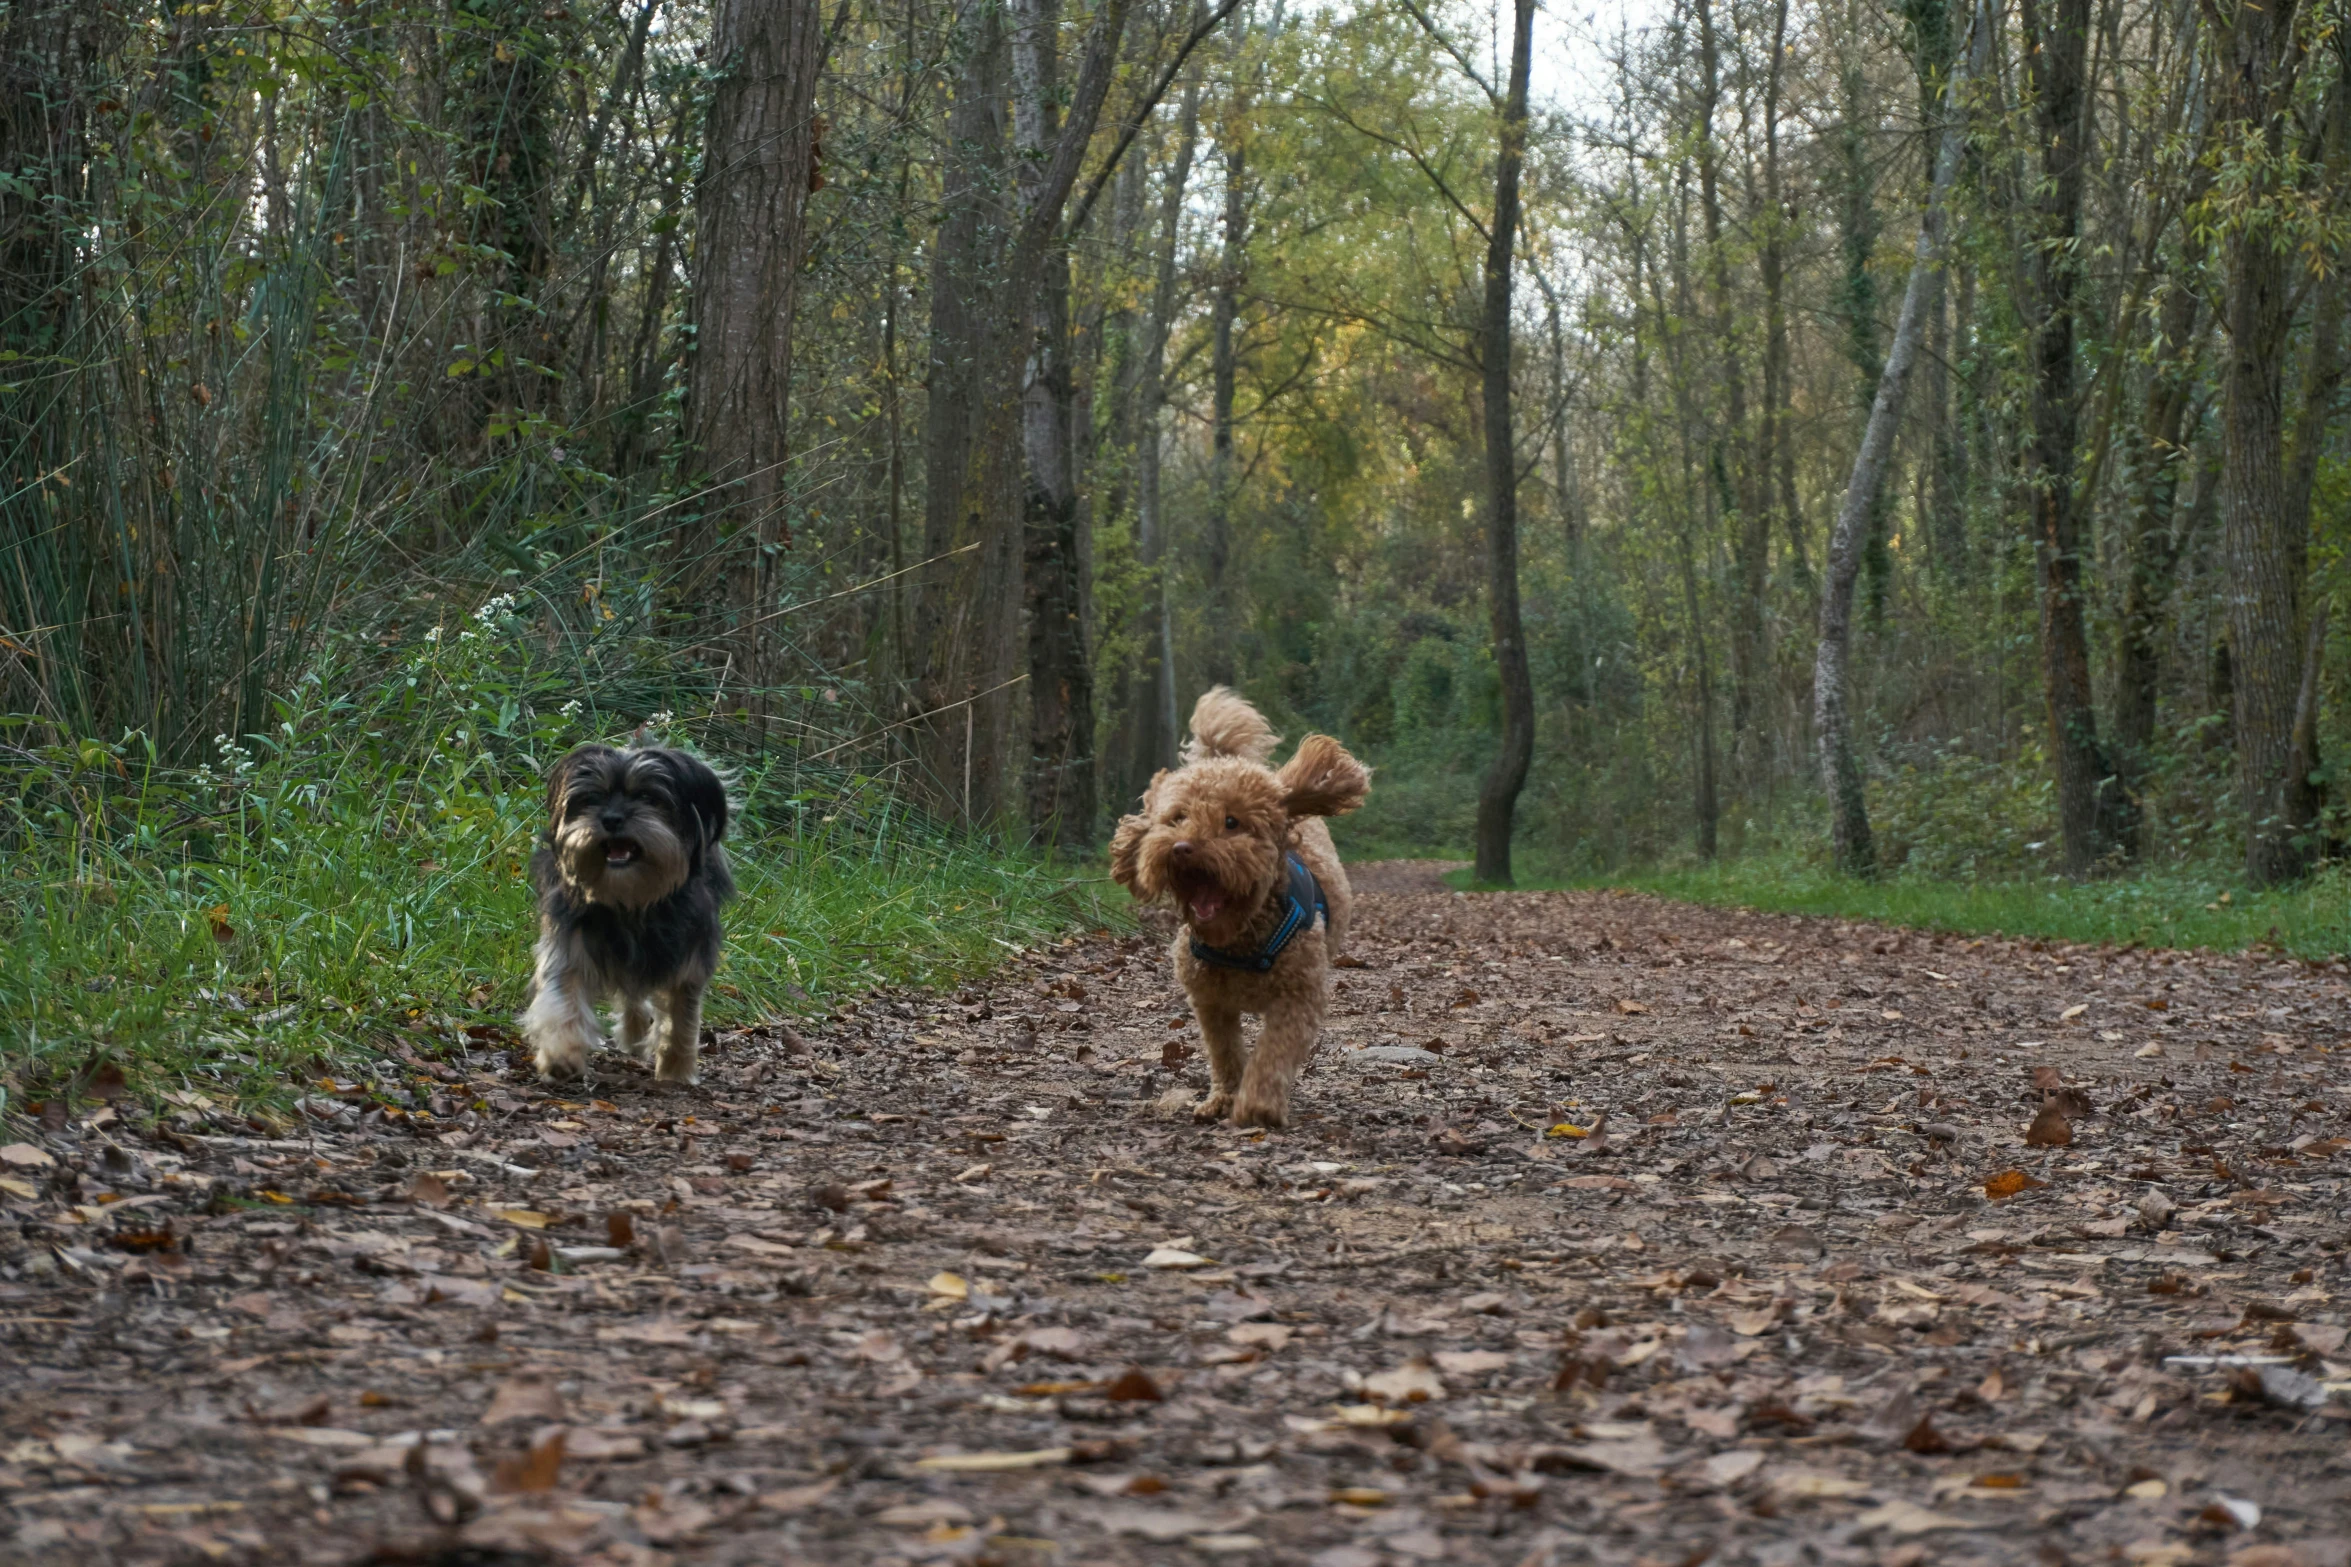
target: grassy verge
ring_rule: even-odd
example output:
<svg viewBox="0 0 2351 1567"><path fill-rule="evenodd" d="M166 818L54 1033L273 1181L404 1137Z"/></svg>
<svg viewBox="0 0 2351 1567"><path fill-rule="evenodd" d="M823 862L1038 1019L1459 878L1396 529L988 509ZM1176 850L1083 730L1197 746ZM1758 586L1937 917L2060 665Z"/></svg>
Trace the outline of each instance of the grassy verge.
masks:
<svg viewBox="0 0 2351 1567"><path fill-rule="evenodd" d="M191 772L163 769L137 740L0 747L0 1110L15 1108L110 1063L136 1096L194 1093L243 1102L281 1100L337 1070L360 1073L385 1051L468 1056L500 1048L523 997L536 921L523 868L541 821L543 765L602 727L575 702L537 701L486 675L482 648L428 644L359 701L327 701L314 686L285 704L271 733L220 742L217 762ZM705 1016L715 1027L824 1009L842 997L885 984L947 985L985 971L1022 945L1126 919L1124 897L1089 867L1061 867L937 830L871 778L795 767L786 754L736 758L740 811L728 837L741 894Z"/></svg>
<svg viewBox="0 0 2351 1567"><path fill-rule="evenodd" d="M258 811L245 830L217 836L208 855L81 857L17 853L0 888L0 940L11 955L0 975L0 1091L35 1092L104 1059L118 1065L139 1093L190 1089L233 1100L268 1099L401 1043L423 1053L497 1046L522 1000L535 919L521 865L536 823L536 798L524 796L459 842L363 820L279 822ZM728 949L707 1008L713 1026L821 1010L841 997L887 983L946 984L986 971L1019 945L1123 918L1100 884L976 846L821 829L805 836L754 822L733 848L741 896L730 912Z"/></svg>
<svg viewBox="0 0 2351 1567"><path fill-rule="evenodd" d="M1545 881L1522 881L1521 885L1561 888L1625 888L1712 906L1859 919L1926 930L2227 952L2268 944L2300 958L2320 960L2342 956L2351 946L2351 877L2336 867L2297 887L2254 894L2215 876L2163 870L2127 879L2076 883L2057 880L1987 880L1968 883L1899 878L1867 883L1829 875L1815 868L1768 858L1699 867L1665 868ZM1448 878L1464 890L1476 887L1466 869Z"/></svg>

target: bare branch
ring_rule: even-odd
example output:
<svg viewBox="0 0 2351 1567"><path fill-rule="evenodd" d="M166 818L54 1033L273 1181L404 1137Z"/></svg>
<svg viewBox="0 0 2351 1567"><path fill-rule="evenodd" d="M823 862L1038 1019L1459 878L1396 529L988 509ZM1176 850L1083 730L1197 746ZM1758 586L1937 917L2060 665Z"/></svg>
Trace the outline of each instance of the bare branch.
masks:
<svg viewBox="0 0 2351 1567"><path fill-rule="evenodd" d="M1481 74L1456 45L1441 32L1417 0L1400 0L1404 7L1435 43L1446 51L1470 80L1482 90L1493 107L1500 108L1503 98L1488 80Z"/></svg>
<svg viewBox="0 0 2351 1567"><path fill-rule="evenodd" d="M1074 235L1082 229L1095 203L1115 173L1126 152L1197 46L1236 10L1241 0L1222 0L1217 10L1196 26L1135 111L1128 117L1126 125L1103 165L1093 177L1068 222L1066 231Z"/></svg>

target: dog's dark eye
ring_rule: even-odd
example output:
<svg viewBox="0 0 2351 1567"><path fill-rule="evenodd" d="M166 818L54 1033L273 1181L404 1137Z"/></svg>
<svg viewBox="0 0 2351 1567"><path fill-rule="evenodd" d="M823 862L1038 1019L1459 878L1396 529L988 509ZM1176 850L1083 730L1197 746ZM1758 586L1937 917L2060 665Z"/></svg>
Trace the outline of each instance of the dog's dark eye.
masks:
<svg viewBox="0 0 2351 1567"><path fill-rule="evenodd" d="M1239 826L1236 816L1228 815L1225 819L1224 827L1228 830L1237 830Z"/></svg>
<svg viewBox="0 0 2351 1567"><path fill-rule="evenodd" d="M1181 824L1185 822L1186 818L1186 812L1179 811L1173 814L1172 821L1176 824Z"/></svg>

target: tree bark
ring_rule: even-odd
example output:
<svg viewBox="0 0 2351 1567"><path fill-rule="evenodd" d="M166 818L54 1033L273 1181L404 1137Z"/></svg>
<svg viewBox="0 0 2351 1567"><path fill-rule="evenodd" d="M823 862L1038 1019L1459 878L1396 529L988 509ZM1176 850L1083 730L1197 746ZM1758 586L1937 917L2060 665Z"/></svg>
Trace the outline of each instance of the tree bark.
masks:
<svg viewBox="0 0 2351 1567"><path fill-rule="evenodd" d="M1028 817L1032 835L1042 842L1088 843L1095 825L1094 707L1085 564L1081 546L1075 422L1077 391L1070 344L1070 254L1066 237L1057 235L1039 266L1029 300L1025 383L1021 400L1026 479L1023 504L1024 567L1029 627L1030 755ZM1058 0L1013 0L1015 165L1024 217L1037 208L1047 153L1059 134Z"/></svg>
<svg viewBox="0 0 2351 1567"><path fill-rule="evenodd" d="M1697 567L1693 513L1702 513L1709 528L1718 520L1718 470L1699 458L1698 433L1701 422L1689 354L1684 352L1682 324L1700 319L1689 276L1688 177L1686 166L1679 172L1669 251L1673 293L1669 303L1660 280L1651 275L1658 333L1667 350L1681 460L1680 504L1676 507L1674 542L1684 605L1687 645L1696 702L1693 751L1693 807L1697 849L1702 859L1712 860L1718 852L1720 809L1711 654Z"/></svg>
<svg viewBox="0 0 2351 1567"><path fill-rule="evenodd" d="M1186 83L1180 111L1177 148L1162 197L1150 312L1137 389L1137 548L1146 579L1140 664L1129 699L1134 747L1129 760L1125 794L1138 796L1158 769L1175 766L1179 738L1172 627L1167 576L1167 531L1162 508L1162 414L1166 397L1165 356L1177 302L1177 264L1183 207L1197 146L1200 88L1196 78Z"/></svg>
<svg viewBox="0 0 2351 1567"><path fill-rule="evenodd" d="M1759 494L1758 471L1768 476L1768 450L1760 468L1750 445L1742 333L1733 300L1721 196L1721 153L1714 126L1720 99L1720 45L1710 0L1696 0L1700 53L1700 90L1695 124L1712 322L1718 354L1722 410L1711 433L1707 464L1732 541L1736 577L1731 640L1732 684L1732 772L1736 785L1754 793L1761 786L1766 766L1762 708L1769 661L1765 616L1771 513Z"/></svg>
<svg viewBox="0 0 2351 1567"><path fill-rule="evenodd" d="M2020 0L2041 159L2025 289L2031 345L2031 433L2023 454L2023 485L2033 514L2039 602L2039 639L2050 748L2056 769L2064 868L2069 875L2084 876L2136 838L2126 793L2119 786L2097 729L2084 604L2081 525L2076 468L2080 407L2076 386L2077 243L2080 235L2089 101L2086 79L2091 0Z"/></svg>
<svg viewBox="0 0 2351 1567"><path fill-rule="evenodd" d="M2345 283L2339 268L2319 283L2305 354L2299 413L2286 457L2286 531L2301 543L2298 565L2306 590L2311 506L2320 452L2326 443L2337 394L2344 376ZM2296 705L2281 793L2282 814L2289 830L2288 847L2306 866L2314 865L2324 848L2319 818L2326 801L2320 771L2319 728L2328 607L2323 600L2305 607L2306 624ZM2338 83L2331 108L2339 171L2344 116L2351 100Z"/></svg>
<svg viewBox="0 0 2351 1567"><path fill-rule="evenodd" d="M981 5L965 12L958 44L963 55L949 109L939 217L931 248L923 538L914 597L911 661L918 674L912 698L916 715L930 715L917 740L933 798L946 814L969 820L994 818L1004 703L993 688L1011 674L998 650L1010 642L1001 614L1007 607L1017 619L1018 561L1006 529L987 527L1004 500L973 480L974 457L989 380L985 366L1009 346L1009 335L992 330L1006 317L1002 270L1012 215L1003 198L1007 153L1003 103L1007 71L1000 9ZM977 708L967 715L963 704L985 704L989 725L982 732Z"/></svg>
<svg viewBox="0 0 2351 1567"><path fill-rule="evenodd" d="M2195 399L2201 301L2184 280L2175 282L2162 299L2155 352L2137 442L2124 469L2122 506L2124 583L2116 630L2113 758L2118 785L2133 801L2138 833L2122 847L2134 854L2144 852L2147 816L2142 803L2152 765L2162 665L2162 630L2178 564L2175 526L2179 478L2192 446L2187 414Z"/></svg>
<svg viewBox="0 0 2351 1567"><path fill-rule="evenodd" d="M1882 484L1921 340L1931 277L1941 263L1949 194L1956 179L1965 146L1965 92L1969 75L1982 69L1990 38L1990 23L1980 4L1946 85L1942 134L1900 314L1829 545L1814 672L1814 720L1821 776L1830 807L1832 848L1837 869L1848 875L1870 876L1877 870L1859 762L1852 744L1848 699L1852 601L1865 533Z"/></svg>
<svg viewBox="0 0 2351 1567"><path fill-rule="evenodd" d="M1489 223L1479 344L1485 453L1487 567L1492 647L1502 690L1502 744L1481 788L1476 819L1476 875L1481 882L1505 885L1512 883L1512 833L1516 802L1530 767L1533 748L1533 691L1522 622L1518 570L1517 464L1513 413L1513 265L1525 147L1534 0L1514 0L1514 27L1509 80L1500 109L1495 204Z"/></svg>
<svg viewBox="0 0 2351 1567"><path fill-rule="evenodd" d="M1809 567L1796 488L1790 347L1785 295L1787 241L1797 219L1784 193L1779 135L1788 13L1788 0L1774 0L1770 64L1766 72L1764 116L1765 154L1765 225L1759 249L1759 269L1765 304L1764 409L1760 461L1767 510L1776 512L1785 531L1788 556L1801 587L1809 588Z"/></svg>
<svg viewBox="0 0 2351 1567"><path fill-rule="evenodd" d="M934 257L931 388L928 403L925 573L916 600L919 743L937 802L970 825L996 823L1017 806L1014 773L1015 685L1021 683L1025 515L1022 479L1024 389L1041 276L1065 243L1061 218L1114 74L1129 0L1105 0L1091 25L1059 130L1019 174L1017 207L1008 214L997 193L1003 185L1006 39L992 7L967 16L967 57L950 114L950 155Z"/></svg>
<svg viewBox="0 0 2351 1567"><path fill-rule="evenodd" d="M773 606L776 557L788 546L786 465L793 315L800 267L802 219L809 189L815 85L824 41L818 0L722 0L714 15L711 56L717 68L704 135L702 171L696 195L695 342L685 417L685 439L711 490L699 525L686 531L687 547L709 552L711 563L689 562L685 582L722 586L732 624L726 638L738 689L749 692L752 721L764 722L766 689L775 682L774 637L760 623Z"/></svg>
<svg viewBox="0 0 2351 1567"><path fill-rule="evenodd" d="M2283 371L2293 316L2295 251L2286 244L2280 207L2295 197L2275 172L2291 129L2291 98L2305 58L2296 0L2234 0L2217 27L2216 123L2223 154L2246 164L2240 210L2223 245L2226 283L2221 315L2226 339L2221 375L2225 440L2222 477L2222 566L2227 578L2229 646L2240 808L2246 813L2246 876L2257 888L2292 880L2308 869L2312 849L2289 794L2293 729L2301 692L2304 645L2301 598L2307 538L2289 517Z"/></svg>
<svg viewBox="0 0 2351 1567"><path fill-rule="evenodd" d="M1247 121L1252 96L1240 66L1248 35L1245 28L1234 29L1235 76L1218 141L1224 172L1222 251L1211 308L1211 464L1202 556L1206 630L1202 654L1202 677L1206 684L1230 684L1236 677L1236 623L1229 575L1232 551L1232 515L1238 482L1235 452L1235 407L1240 299L1247 276Z"/></svg>

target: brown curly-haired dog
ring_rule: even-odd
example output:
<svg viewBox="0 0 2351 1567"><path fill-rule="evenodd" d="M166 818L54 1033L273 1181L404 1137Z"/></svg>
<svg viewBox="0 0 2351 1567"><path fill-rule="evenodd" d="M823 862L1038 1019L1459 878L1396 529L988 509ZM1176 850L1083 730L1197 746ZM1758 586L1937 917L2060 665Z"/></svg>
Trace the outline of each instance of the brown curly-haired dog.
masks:
<svg viewBox="0 0 2351 1567"><path fill-rule="evenodd" d="M1173 898L1183 924L1172 950L1175 968L1200 1024L1211 1069L1212 1092L1195 1107L1195 1118L1277 1128L1286 1122L1291 1088L1313 1053L1326 1012L1332 962L1342 951L1352 903L1351 887L1323 819L1360 806L1369 788L1370 772L1331 737L1310 734L1280 771L1266 765L1278 739L1259 712L1239 694L1217 686L1198 699L1181 768L1156 774L1137 814L1122 818L1111 843L1112 877L1142 901ZM1254 1053L1243 1048L1242 1014L1264 1019Z"/></svg>

